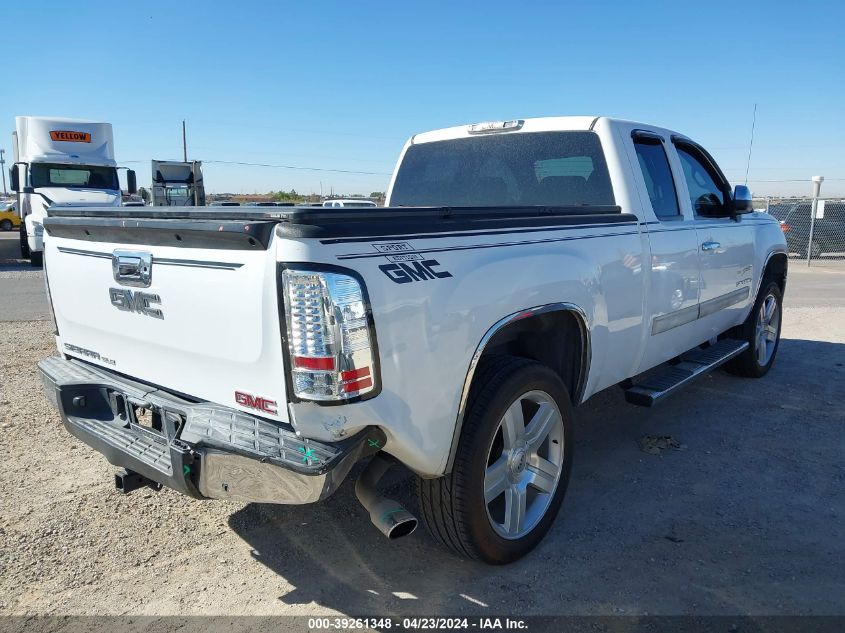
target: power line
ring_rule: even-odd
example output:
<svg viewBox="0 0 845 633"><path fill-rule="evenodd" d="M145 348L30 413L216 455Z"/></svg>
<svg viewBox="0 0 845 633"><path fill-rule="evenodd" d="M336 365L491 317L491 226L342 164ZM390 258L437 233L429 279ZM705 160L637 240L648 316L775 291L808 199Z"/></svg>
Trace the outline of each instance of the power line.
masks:
<svg viewBox="0 0 845 633"><path fill-rule="evenodd" d="M220 164L259 167L275 168L293 170L319 172L325 172L349 174L362 175L368 175L391 176L392 172L376 172L323 168L300 166L248 162L217 160L203 160L199 162L206 164ZM144 163L150 161L140 160L121 160L120 164L139 163Z"/></svg>
<svg viewBox="0 0 845 633"><path fill-rule="evenodd" d="M320 172L326 172L350 174L391 176L391 172L376 172L336 169L298 166L271 164L216 160L204 160L203 163L229 164L233 165L263 167Z"/></svg>
<svg viewBox="0 0 845 633"><path fill-rule="evenodd" d="M304 171L338 173L361 175L368 175L391 176L393 172L376 172L312 167L262 163L257 163L238 161L212 160L201 160L202 163L222 164L231 165L276 168L283 169ZM781 179L746 179L746 182L766 182L770 183L789 182L809 182L811 178ZM127 164L148 163L148 160L120 160L120 164ZM826 178L825 181L845 181L845 178Z"/></svg>

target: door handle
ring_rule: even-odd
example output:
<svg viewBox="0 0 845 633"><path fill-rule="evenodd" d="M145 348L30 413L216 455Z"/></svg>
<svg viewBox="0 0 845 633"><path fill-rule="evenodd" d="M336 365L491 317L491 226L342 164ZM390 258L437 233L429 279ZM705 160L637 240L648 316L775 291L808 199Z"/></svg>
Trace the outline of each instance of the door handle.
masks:
<svg viewBox="0 0 845 633"><path fill-rule="evenodd" d="M702 243L701 248L702 251L711 251L720 248L721 244L718 242L713 241L710 241Z"/></svg>

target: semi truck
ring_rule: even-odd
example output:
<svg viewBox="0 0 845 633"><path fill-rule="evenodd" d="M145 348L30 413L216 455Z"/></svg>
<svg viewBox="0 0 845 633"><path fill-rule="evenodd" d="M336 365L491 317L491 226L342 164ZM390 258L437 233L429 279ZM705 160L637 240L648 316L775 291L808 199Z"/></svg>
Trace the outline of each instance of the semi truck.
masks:
<svg viewBox="0 0 845 633"><path fill-rule="evenodd" d="M152 160L152 206L202 206L206 205L201 161L172 161Z"/></svg>
<svg viewBox="0 0 845 633"><path fill-rule="evenodd" d="M43 258L43 222L50 206L116 207L121 205L121 193L114 154L113 130L110 123L72 119L29 116L18 116L12 138L14 162L10 169L11 188L17 195L17 207L20 218L20 241L21 257L30 260L33 266L41 266ZM127 176L129 194L136 193L135 172L128 170Z"/></svg>

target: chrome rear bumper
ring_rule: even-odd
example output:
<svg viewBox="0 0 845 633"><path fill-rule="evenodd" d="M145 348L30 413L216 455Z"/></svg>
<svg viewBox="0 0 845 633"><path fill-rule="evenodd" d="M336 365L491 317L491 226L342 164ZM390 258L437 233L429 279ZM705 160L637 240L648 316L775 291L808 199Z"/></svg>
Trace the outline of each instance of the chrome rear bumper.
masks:
<svg viewBox="0 0 845 633"><path fill-rule="evenodd" d="M299 437L290 426L206 402L192 402L167 392L77 360L50 357L38 363L46 395L59 412L68 431L102 454L113 464L136 472L151 480L193 497L284 504L306 504L326 498L336 490L356 461L384 447L385 436L378 428L369 427L351 437L335 443L318 442ZM140 410L151 411L150 423L141 423L138 414Z"/></svg>

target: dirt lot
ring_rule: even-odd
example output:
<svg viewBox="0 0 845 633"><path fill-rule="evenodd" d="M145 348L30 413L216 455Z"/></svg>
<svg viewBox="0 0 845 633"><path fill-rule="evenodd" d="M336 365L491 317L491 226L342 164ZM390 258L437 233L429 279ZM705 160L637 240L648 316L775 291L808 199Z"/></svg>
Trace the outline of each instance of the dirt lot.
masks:
<svg viewBox="0 0 845 633"><path fill-rule="evenodd" d="M54 350L48 322L0 322L0 613L7 614L429 614L845 614L845 312L845 273L794 271L789 282L796 298L788 301L779 360L767 378L752 382L716 372L654 411L627 406L619 389L606 390L577 411L576 459L569 493L554 529L536 552L516 564L499 569L459 560L438 548L422 529L405 540L390 543L373 528L355 500L349 480L329 502L305 508L190 501L174 493L139 491L125 497L113 490L112 469L103 458L68 435L42 395L34 363ZM687 448L648 454L639 449L643 435L670 435ZM413 507L410 478L399 476L391 487ZM12 273L6 272L0 303L11 302ZM38 272L17 275L30 281Z"/></svg>

